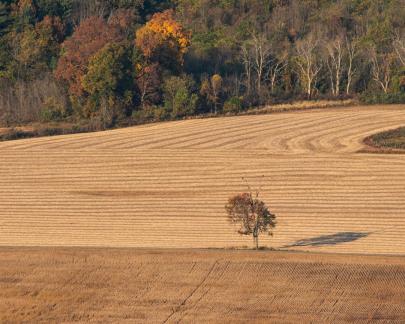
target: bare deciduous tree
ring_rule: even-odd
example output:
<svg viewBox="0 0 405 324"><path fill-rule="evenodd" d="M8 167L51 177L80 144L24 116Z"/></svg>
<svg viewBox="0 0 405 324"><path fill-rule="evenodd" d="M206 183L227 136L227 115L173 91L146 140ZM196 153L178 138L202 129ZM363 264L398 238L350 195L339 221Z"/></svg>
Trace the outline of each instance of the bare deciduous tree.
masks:
<svg viewBox="0 0 405 324"><path fill-rule="evenodd" d="M277 82L277 81L288 64L288 56L285 52L283 54L276 58L276 57L271 60L271 63L268 69L268 77L267 79L270 83L270 87L271 93L274 93Z"/></svg>
<svg viewBox="0 0 405 324"><path fill-rule="evenodd" d="M337 37L336 39L326 42L325 46L327 54L327 57L325 61L329 74L329 76L332 93L335 97L340 95L341 80L343 72L344 47L344 43L342 37Z"/></svg>
<svg viewBox="0 0 405 324"><path fill-rule="evenodd" d="M356 72L356 67L355 69L354 64L355 60L359 53L359 43L357 39L352 40L346 37L345 41L347 57L347 68L346 72L347 78L346 90L346 94L349 96L353 79L353 78Z"/></svg>
<svg viewBox="0 0 405 324"><path fill-rule="evenodd" d="M92 0L90 1L72 1L73 8L72 12L73 14L71 18L75 25L79 25L81 21L85 20L87 18L92 16L96 16L101 18L108 14L111 6L111 1Z"/></svg>
<svg viewBox="0 0 405 324"><path fill-rule="evenodd" d="M251 57L249 45L245 44L241 47L241 58L243 63L244 71L244 76L246 80L246 88L248 96L251 92L252 86L252 79L253 63Z"/></svg>
<svg viewBox="0 0 405 324"><path fill-rule="evenodd" d="M296 55L295 59L296 71L309 99L312 97L318 76L322 68L322 65L317 52L318 50L319 41L314 34L310 34L307 38L297 41L296 46Z"/></svg>
<svg viewBox="0 0 405 324"><path fill-rule="evenodd" d="M252 34L252 41L254 57L253 56L254 62L254 69L256 73L257 78L256 83L257 81L257 89L260 94L263 77L270 63L271 63L270 58L270 47L268 42L263 35L258 35Z"/></svg>
<svg viewBox="0 0 405 324"><path fill-rule="evenodd" d="M371 50L371 60L372 74L373 80L383 89L384 93L388 93L392 78L393 66L395 63L396 58L394 53L390 52L386 53L379 53L374 46Z"/></svg>
<svg viewBox="0 0 405 324"><path fill-rule="evenodd" d="M229 221L240 225L238 232L243 235L252 235L253 237L255 248L259 249L259 233L267 233L272 236L272 229L274 229L276 225L276 216L269 211L269 209L263 201L259 199L259 189L254 194L248 184L248 192L241 193L229 198L228 202L225 207Z"/></svg>
<svg viewBox="0 0 405 324"><path fill-rule="evenodd" d="M45 73L44 75L32 81L19 80L14 83L9 82L6 80L0 80L0 124L8 125L17 123L26 123L40 120L41 111L44 107L47 100L51 99L66 109L68 106L68 100L67 95L56 81L51 73Z"/></svg>
<svg viewBox="0 0 405 324"><path fill-rule="evenodd" d="M247 92L250 94L252 87L252 83L255 81L257 91L260 94L263 82L266 74L271 63L271 59L270 44L264 35L253 32L251 34L251 39L243 44L241 48L241 54L242 61L244 68L244 72L246 79ZM255 80L253 79L255 76Z"/></svg>
<svg viewBox="0 0 405 324"><path fill-rule="evenodd" d="M403 34L402 36L398 33L394 42L394 48L398 58L402 65L403 66L405 66L405 38Z"/></svg>

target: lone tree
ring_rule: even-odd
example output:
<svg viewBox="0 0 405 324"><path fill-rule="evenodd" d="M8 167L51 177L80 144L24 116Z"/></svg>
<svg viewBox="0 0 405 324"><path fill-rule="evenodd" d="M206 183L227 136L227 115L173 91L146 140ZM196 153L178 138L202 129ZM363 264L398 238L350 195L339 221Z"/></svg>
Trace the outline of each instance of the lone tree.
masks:
<svg viewBox="0 0 405 324"><path fill-rule="evenodd" d="M240 224L240 228L237 232L243 235L252 235L256 250L259 248L259 233L268 233L269 235L273 235L272 230L276 225L276 215L272 214L269 209L263 201L259 199L260 190L257 190L254 195L248 184L248 192L241 193L229 198L228 202L225 207L230 222Z"/></svg>

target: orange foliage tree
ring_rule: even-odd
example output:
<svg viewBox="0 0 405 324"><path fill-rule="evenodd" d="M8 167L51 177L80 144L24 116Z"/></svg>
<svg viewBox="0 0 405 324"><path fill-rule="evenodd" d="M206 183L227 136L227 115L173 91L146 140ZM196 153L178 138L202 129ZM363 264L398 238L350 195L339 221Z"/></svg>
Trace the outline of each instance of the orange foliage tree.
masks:
<svg viewBox="0 0 405 324"><path fill-rule="evenodd" d="M168 68L176 69L176 65L182 65L184 60L184 56L190 44L191 32L186 31L180 23L175 20L173 10L167 10L163 12L154 14L150 21L146 23L146 25L136 31L136 36L135 45L141 52L147 62L157 62Z"/></svg>

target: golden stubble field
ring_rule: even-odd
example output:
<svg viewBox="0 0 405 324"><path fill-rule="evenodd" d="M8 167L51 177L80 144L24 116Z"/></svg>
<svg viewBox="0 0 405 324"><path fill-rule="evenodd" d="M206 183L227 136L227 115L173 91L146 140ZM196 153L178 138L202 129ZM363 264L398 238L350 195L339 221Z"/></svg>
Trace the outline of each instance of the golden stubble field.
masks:
<svg viewBox="0 0 405 324"><path fill-rule="evenodd" d="M104 132L32 139L0 143L0 246L69 246L183 248L232 247L251 246L251 239L239 236L225 218L224 206L229 195L245 190L241 177L247 177L253 186L259 186L259 179L263 174L262 197L278 217L278 227L273 238L262 237L261 244L281 249L380 254L405 254L405 155L357 153L363 148L362 139L368 135L405 124L405 105L341 108L252 116L190 120L156 124Z"/></svg>
<svg viewBox="0 0 405 324"><path fill-rule="evenodd" d="M24 140L0 143L0 323L7 323L203 323L342 323L405 323L405 155L358 153L364 150L363 139L368 135L405 124L405 105L327 109L265 115L179 121L104 132ZM259 186L262 175L262 197L279 217L274 238L262 237L261 244L283 250L305 250L319 253L194 249L190 248L238 248L252 245L251 239L239 236L225 219L224 205L229 196L246 189L241 179L246 176L253 186Z"/></svg>
<svg viewBox="0 0 405 324"><path fill-rule="evenodd" d="M0 248L0 322L5 323L233 323L394 323L405 323L405 259L401 257L269 252L206 250L164 250L56 248Z"/></svg>

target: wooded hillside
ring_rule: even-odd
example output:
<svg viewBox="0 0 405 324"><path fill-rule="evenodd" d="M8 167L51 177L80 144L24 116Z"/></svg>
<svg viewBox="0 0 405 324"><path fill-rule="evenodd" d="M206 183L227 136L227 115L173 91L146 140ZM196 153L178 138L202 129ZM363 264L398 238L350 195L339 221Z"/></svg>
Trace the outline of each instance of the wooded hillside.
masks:
<svg viewBox="0 0 405 324"><path fill-rule="evenodd" d="M117 125L178 118L199 114L237 113L249 107L299 99L339 98L356 96L366 103L387 102L405 102L405 0L121 0L3 0L0 4L0 124L8 126L36 121L86 121L99 130Z"/></svg>

